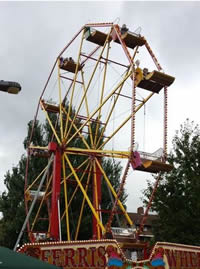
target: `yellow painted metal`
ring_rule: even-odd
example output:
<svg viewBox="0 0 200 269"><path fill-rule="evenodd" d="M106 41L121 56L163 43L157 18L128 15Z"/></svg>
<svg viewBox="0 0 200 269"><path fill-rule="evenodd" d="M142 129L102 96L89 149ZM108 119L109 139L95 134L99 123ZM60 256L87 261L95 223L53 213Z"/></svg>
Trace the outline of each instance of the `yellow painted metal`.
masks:
<svg viewBox="0 0 200 269"><path fill-rule="evenodd" d="M76 169L78 170L79 169L88 162L89 159L84 160L86 161L82 161L84 162L80 164ZM72 176L73 175L72 171L66 178L66 180ZM60 182L62 183L61 184L65 181L64 180Z"/></svg>
<svg viewBox="0 0 200 269"><path fill-rule="evenodd" d="M119 97L119 93L120 94L124 84L124 82L119 89L119 92L117 92L114 102L108 116L107 117L104 127L102 129L100 138L98 140L97 144L97 148L98 148L101 136L102 136L109 122L110 118L112 114L116 103L117 103ZM131 59L131 61L134 60L135 57L138 50L138 46L137 46L133 55ZM127 71L126 70L126 75L127 75L129 71L131 66L130 65Z"/></svg>
<svg viewBox="0 0 200 269"><path fill-rule="evenodd" d="M39 146L29 146L29 149L35 149L48 150L48 147L46 145L45 147Z"/></svg>
<svg viewBox="0 0 200 269"><path fill-rule="evenodd" d="M44 107L41 101L40 100L40 104L45 113L46 117L51 128L53 133L54 134L59 145L61 145L61 142L59 138L53 125L49 117L47 112Z"/></svg>
<svg viewBox="0 0 200 269"><path fill-rule="evenodd" d="M72 171L75 178L85 198L91 210L97 221L97 222L100 226L104 234L105 232L105 228L100 220L98 215L93 206L90 200L81 183L71 163L66 153L64 153L65 158L68 164L71 171Z"/></svg>
<svg viewBox="0 0 200 269"><path fill-rule="evenodd" d="M62 141L64 136L63 131L63 124L62 109L62 103L61 88L61 84L60 69L60 59L59 57L57 61L58 69L58 84L59 100L59 111L60 113L59 112L60 125L61 139Z"/></svg>
<svg viewBox="0 0 200 269"><path fill-rule="evenodd" d="M96 169L96 165L94 159L93 161L93 181L95 193L95 203L97 207L98 203L98 199L97 186L97 180ZM99 225L97 225L97 239L100 239L100 234ZM96 211L98 215L99 219L100 219L99 213L98 209L100 208L95 208Z"/></svg>
<svg viewBox="0 0 200 269"><path fill-rule="evenodd" d="M119 83L113 90L104 100L94 112L90 114L89 118L85 121L86 122L82 124L80 128L79 126L79 128L71 137L67 142L69 143L73 138L77 135L78 131L82 130L82 129L91 119L99 110L110 98L118 89L127 79L131 76L132 72L129 72L121 82L119 82Z"/></svg>
<svg viewBox="0 0 200 269"><path fill-rule="evenodd" d="M85 153L86 155L95 153L98 154L103 154L101 155L106 154L106 155L109 154L111 156L121 156L118 158L122 158L129 159L130 155L130 152L128 151L121 151L107 150L101 149L103 150L95 149L87 149L71 147L67 147L65 150L65 152L70 153L68 152L72 152Z"/></svg>
<svg viewBox="0 0 200 269"><path fill-rule="evenodd" d="M78 66L80 62L80 59L81 53L84 37L84 31L82 31L82 36L79 49L77 63L76 67L75 74L72 86L72 91L70 100L68 110L66 122L64 134L64 138L66 139L69 119L69 116L71 113L73 99L75 88L76 82L78 71Z"/></svg>
<svg viewBox="0 0 200 269"><path fill-rule="evenodd" d="M95 73L100 61L104 51L107 43L108 41L109 36L108 34L105 42L105 43L99 56L93 71L91 76L86 87L85 92L81 99L79 106L76 111L76 113L74 117L73 121L75 120L79 112L83 102L85 98L85 94L86 94L90 86ZM68 137L72 127L72 125L71 125L66 136L66 141Z"/></svg>
<svg viewBox="0 0 200 269"><path fill-rule="evenodd" d="M31 227L31 231L33 231L34 227L39 215L41 209L43 204L46 197L46 195L44 195L42 198L42 200L41 200L36 214L32 224ZM46 188L45 193L46 194L48 191L50 184L52 181L52 174L48 181Z"/></svg>
<svg viewBox="0 0 200 269"><path fill-rule="evenodd" d="M141 68L137 67L135 71L135 87L137 87L137 86L143 78L143 72Z"/></svg>
<svg viewBox="0 0 200 269"><path fill-rule="evenodd" d="M112 137L113 139L113 137L126 123L131 119L132 115L131 115L125 119L119 127L118 125L118 127L105 141L101 144L103 145L100 145L98 149L100 149L104 147L104 145L105 145L109 142Z"/></svg>
<svg viewBox="0 0 200 269"><path fill-rule="evenodd" d="M102 223L97 209L95 209L89 199L88 195L81 182L83 177L85 176L85 171L82 175L81 178L79 178L68 157L68 154L72 154L88 156L86 161L90 161L90 155L94 154L95 158L93 163L94 183L96 186L96 166L97 164L115 198L117 198L117 195L100 163L96 157L99 156L105 156L129 159L131 151L124 151L104 150L103 148L114 136L152 96L155 93L151 93L139 106L135 108L134 113L126 118L101 145L99 145L104 132L109 122L122 89L125 82L134 72L128 70L132 67L130 66L128 69L126 74L122 80L112 91L107 97L104 97L104 92L106 80L107 64L107 60L104 69L104 74L100 100L98 108L90 114L88 103L87 93L93 78L96 69L99 64L108 40L106 41L98 59L95 68L86 87L85 87L83 70L80 71L82 78L83 86L83 95L81 101L73 119L71 119L70 115L72 108L72 104L75 92L75 87L78 70L78 64L79 64L84 34L82 37L79 53L72 90L68 111L63 107L61 97L61 92L60 69L58 68L59 97L60 121L61 141L56 132L56 131L49 117L47 112L42 104L41 105L45 113L50 126L59 144L67 145L78 135L81 139L86 147L86 149L78 148L66 147L62 160L63 164L63 173L64 181L63 179L65 194L65 204L66 226L69 230L69 220L68 211L71 200L68 203L67 194L67 179L72 175L74 176L78 184L74 193L71 199L72 199L79 187L83 194L83 201L81 208L81 213L78 225L80 228L81 218L85 201L86 199L90 208L98 223L98 239L100 239L100 234L99 225L104 233L105 229ZM102 129L100 136L97 136L100 124L99 125L102 108L104 105L114 94L117 94L111 109ZM87 120L78 128L75 121L83 103L84 101L87 113ZM88 144L81 132L81 130L88 124L91 145ZM98 114L96 128L94 138L91 129L91 120L95 114ZM133 224L122 204L118 199L118 206L120 207L130 225L134 225ZM67 177L65 173L65 160L72 171ZM67 117L64 128L66 130L63 130L63 111ZM75 129L75 133L70 137L70 132L73 127ZM95 197L96 203L98 198L97 191L95 191ZM67 231L68 236L68 240L70 240L70 230ZM109 46L108 46L106 59L108 59L109 50ZM49 149L46 147L32 147L40 149L44 148ZM79 229L78 227L75 236L77 238ZM91 176L91 170L88 175L88 181ZM137 47L134 55L132 59L135 57L138 47ZM60 61L58 58L58 66ZM88 183L85 187L88 188Z"/></svg>
<svg viewBox="0 0 200 269"><path fill-rule="evenodd" d="M137 55L139 47L138 45L135 49L135 50L132 57L131 56L131 60L134 60L136 55Z"/></svg>
<svg viewBox="0 0 200 269"><path fill-rule="evenodd" d="M80 181L81 183L83 179L86 174L87 171L89 167L90 163L88 163L85 169L85 172L84 170L81 176ZM73 198L75 195L79 187L79 185L77 185L73 193L69 202L69 207L71 203L73 199Z"/></svg>
<svg viewBox="0 0 200 269"><path fill-rule="evenodd" d="M32 187L37 181L45 171L47 168L47 166L46 166L35 179L31 184L32 185L28 185L30 186L26 189L25 194L26 195Z"/></svg>
<svg viewBox="0 0 200 269"><path fill-rule="evenodd" d="M78 222L75 236L75 240L79 239L78 238L78 235L80 228L81 221L83 213L84 206L85 204L85 200L86 200L84 196L83 195L83 199L80 212ZM88 175L87 180L85 192L86 190L86 194L87 193L89 186L89 184L91 176L92 166L92 162L91 164Z"/></svg>
<svg viewBox="0 0 200 269"><path fill-rule="evenodd" d="M101 144L103 145L100 145L98 149L103 148L110 140L127 122L131 119L132 115L131 115L127 117L117 129L116 127L116 130ZM144 99L142 103L138 105L138 106L135 110L135 114L142 106L143 108L143 105L154 95L153 91L148 97Z"/></svg>
<svg viewBox="0 0 200 269"><path fill-rule="evenodd" d="M80 132L79 130L78 133L79 136L82 140L85 145L88 149L90 148L84 137ZM72 120L70 116L69 115L69 119L72 123L72 125L76 131L78 130L77 126L75 124ZM67 113L67 112L65 108L63 106L63 111L64 111L66 115Z"/></svg>
<svg viewBox="0 0 200 269"><path fill-rule="evenodd" d="M117 155L115 155L111 153L106 153L108 154L104 153L96 153L95 156L98 157L107 157L119 159L127 159L127 156L119 155L115 154ZM88 156L88 153L80 152L75 152L77 151L72 152L64 151L69 155L77 155L84 156Z"/></svg>
<svg viewBox="0 0 200 269"><path fill-rule="evenodd" d="M101 134L98 140L97 145L97 149L101 140L102 135L103 135L106 128L112 115L114 108L117 102L120 95L118 94L120 94L123 87L124 83L120 86L118 93L117 91L117 96L116 96L112 106L106 120L104 127L102 129ZM127 74L129 72L126 72L126 76Z"/></svg>
<svg viewBox="0 0 200 269"><path fill-rule="evenodd" d="M117 195L105 172L100 164L97 159L96 157L95 159L97 164L107 183L107 184L111 191L114 197L117 198ZM118 198L117 202L122 211L128 222L132 227L133 223L126 211L123 205L119 199Z"/></svg>
<svg viewBox="0 0 200 269"><path fill-rule="evenodd" d="M107 69L108 59L107 61L109 54L110 45L108 42L106 56L106 61L104 67L104 71L103 80L101 92L100 103L101 104L103 100L105 85L106 77ZM96 149L97 135L98 137L99 123L101 115L101 109L100 107L98 114L96 127L95 134L94 143ZM100 139L103 137L101 136L98 138Z"/></svg>
<svg viewBox="0 0 200 269"><path fill-rule="evenodd" d="M68 201L67 188L66 175L66 171L65 162L64 155L62 155L62 166L63 170L64 184L64 189L65 205L65 210L66 222L67 234L67 238L69 242L70 240L70 232L69 221L68 206Z"/></svg>
<svg viewBox="0 0 200 269"><path fill-rule="evenodd" d="M89 119L89 109L87 97L86 92L85 86L84 75L83 71L81 69L81 74L83 85L84 94L85 98L85 103L87 116ZM90 138L91 146L93 148L94 143L92 135L91 123L89 121L88 126L89 130L89 134Z"/></svg>
<svg viewBox="0 0 200 269"><path fill-rule="evenodd" d="M152 161L150 160L146 160L148 161L145 161L141 164L146 168L147 168L151 166L152 165Z"/></svg>
<svg viewBox="0 0 200 269"><path fill-rule="evenodd" d="M77 169L79 169L85 164L86 164L89 159L86 159L83 163L78 166ZM66 178L66 180L72 176L73 175L72 171ZM51 191L45 196L47 197L53 192ZM61 182L62 185L64 182L64 178Z"/></svg>
<svg viewBox="0 0 200 269"><path fill-rule="evenodd" d="M78 190L79 186L80 185L77 185L68 203L68 206L67 207L69 208L72 201L74 197ZM90 164L91 163L88 163L85 169L86 171L83 172L80 179L80 182L82 182L82 180L85 175L88 168ZM61 221L65 215L65 212L64 212L61 218ZM67 177L66 180L67 182ZM72 173L71 174L72 176Z"/></svg>
<svg viewBox="0 0 200 269"><path fill-rule="evenodd" d="M119 94L121 93L124 83L123 83L119 89L119 91L117 93L111 109L108 116L107 117L104 127L102 129L101 134L98 140L96 148L98 148L99 144L99 143L104 132L109 122L111 116L113 112L115 105L117 102L120 95ZM135 57L139 47L137 46L133 55L131 59L132 60L134 60ZM129 71L131 66L130 65L127 71L126 70L126 75L127 75Z"/></svg>

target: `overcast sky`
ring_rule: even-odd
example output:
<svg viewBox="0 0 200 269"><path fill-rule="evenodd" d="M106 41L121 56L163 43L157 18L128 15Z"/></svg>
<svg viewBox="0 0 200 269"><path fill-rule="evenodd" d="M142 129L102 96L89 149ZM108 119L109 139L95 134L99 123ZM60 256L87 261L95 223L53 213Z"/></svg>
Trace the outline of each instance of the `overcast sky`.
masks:
<svg viewBox="0 0 200 269"><path fill-rule="evenodd" d="M23 141L26 135L28 121L32 119L35 113L39 97L55 60L61 50L80 29L85 24L91 22L112 22L116 21L121 25L125 22L131 30L141 27L142 33L148 41L166 73L176 77L174 85L169 88L169 147L171 147L171 140L176 131L187 117L199 124L200 72L199 68L200 58L199 48L200 40L200 2L103 2L95 2L0 2L0 69L1 79L20 82L23 90L17 95L11 95L1 92L0 121L0 191L5 189L3 182L6 171L16 165L24 152L23 147ZM128 206L128 211L135 211L140 204L141 190L145 188L147 175L142 175L127 182L127 188L129 193Z"/></svg>

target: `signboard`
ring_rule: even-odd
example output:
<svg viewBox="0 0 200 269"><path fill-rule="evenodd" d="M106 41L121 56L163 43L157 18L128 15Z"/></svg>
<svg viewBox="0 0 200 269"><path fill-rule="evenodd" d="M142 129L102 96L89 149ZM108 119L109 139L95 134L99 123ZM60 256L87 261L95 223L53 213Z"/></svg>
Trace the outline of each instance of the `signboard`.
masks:
<svg viewBox="0 0 200 269"><path fill-rule="evenodd" d="M152 268L159 269L191 269L195 268L196 269L200 268L200 247L185 245L169 243L162 243L160 242L155 245L153 250L148 260L138 262L135 266L133 264L133 269L138 269L138 267L145 269L154 269Z"/></svg>
<svg viewBox="0 0 200 269"><path fill-rule="evenodd" d="M64 268L77 268L85 269L92 268L99 269L106 268L109 262L109 257L112 256L111 253L115 253L115 261L119 260L117 264L122 265L122 261L121 256L123 255L119 246L115 240L89 240L87 241L63 242L57 242L26 244L22 246L19 250L19 252L23 252L28 255L33 256L54 265ZM110 264L112 264L112 259L110 259Z"/></svg>
<svg viewBox="0 0 200 269"><path fill-rule="evenodd" d="M58 266L65 269L71 268L72 269L86 269L90 268L99 269L105 268L112 269L118 268L125 269L195 269L200 269L200 247L169 243L163 243L159 242L155 245L149 258L145 260L136 261L128 259L120 246L116 240L95 240L67 242L51 242L28 244L23 245L18 251L40 259L51 264Z"/></svg>

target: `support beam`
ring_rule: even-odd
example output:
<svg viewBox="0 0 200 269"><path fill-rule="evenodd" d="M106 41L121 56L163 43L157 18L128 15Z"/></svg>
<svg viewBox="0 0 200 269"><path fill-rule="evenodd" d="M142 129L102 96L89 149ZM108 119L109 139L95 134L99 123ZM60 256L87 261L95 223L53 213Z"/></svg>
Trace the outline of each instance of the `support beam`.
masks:
<svg viewBox="0 0 200 269"><path fill-rule="evenodd" d="M61 153L60 149L56 143L55 142L51 142L49 145L49 150L54 153L53 172L52 188L51 205L50 227L50 237L54 239L59 241L60 240L59 223L60 222L59 218L60 212L58 212L59 206L60 192L61 172Z"/></svg>

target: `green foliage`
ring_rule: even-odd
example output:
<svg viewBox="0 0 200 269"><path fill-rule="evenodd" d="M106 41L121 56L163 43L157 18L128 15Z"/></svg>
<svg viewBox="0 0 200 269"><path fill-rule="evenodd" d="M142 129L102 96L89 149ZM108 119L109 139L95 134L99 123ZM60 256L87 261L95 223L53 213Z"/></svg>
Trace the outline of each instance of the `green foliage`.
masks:
<svg viewBox="0 0 200 269"><path fill-rule="evenodd" d="M4 191L0 197L0 210L3 216L0 222L0 246L6 246L12 248L15 242L23 224L25 218L24 201L24 175L25 171L26 159L24 155L20 159L18 166L13 167L11 172L7 172L4 179L4 183L8 191Z"/></svg>
<svg viewBox="0 0 200 269"><path fill-rule="evenodd" d="M196 245L200 245L200 194L200 130L198 125L194 126L194 122L187 120L176 133L173 140L173 149L169 156L168 161L175 167L172 171L166 175L163 175L160 185L158 187L153 204L152 210L157 211L159 219L154 224L154 229L155 241L164 241ZM144 202L147 202L152 190L152 185L149 181L148 187L144 192L145 197Z"/></svg>
<svg viewBox="0 0 200 269"><path fill-rule="evenodd" d="M12 168L12 172L8 171L4 180L7 190L0 197L0 210L4 217L0 220L0 245L12 248L16 241L22 226L25 219L24 198L24 179L26 172L27 157L23 155L20 160L17 166ZM32 142L33 146L47 146L50 141L55 141L55 137L47 121L41 123L37 120L35 124ZM119 163L107 158L102 158L101 163L115 190L119 185L122 167ZM69 210L69 219L71 228L71 236L74 237L81 205L83 198L83 194L79 191L75 196ZM35 179L47 164L47 158L31 156L29 156L28 179L28 186ZM83 214L84 217L81 224L82 229L79 234L79 239L86 239L91 238L92 234L91 211L87 204ZM105 181L102 177L102 209L108 210L112 208L108 191ZM73 167L78 167L87 157L79 155L69 155L70 163L71 161ZM73 147L82 148L86 147L82 140L78 137L75 137L68 146ZM24 146L25 150L28 150L29 138L31 133L33 121L28 122L28 129L27 136L24 140ZM56 125L57 119L56 115L53 113L49 115L55 127L59 137L60 135L60 127L58 122ZM40 222L35 229L39 231L48 231L48 223ZM64 209L64 191L62 187L61 191L60 199L61 213ZM71 196L77 184L70 184L67 190L69 198ZM48 218L48 205L41 211L40 216L42 218ZM90 179L88 191L88 195L92 201L92 184ZM80 179L82 173L86 168L85 164L77 173ZM127 196L124 190L121 200L124 205L127 197ZM89 135L83 135L88 144L92 143ZM86 186L87 180L87 173L82 180L83 186ZM96 124L92 123L91 128L93 135L96 129ZM63 229L62 235L62 239L66 241L66 230ZM27 234L25 233L23 238L22 243L27 241ZM70 169L66 167L66 175L72 173ZM106 213L103 216L103 223L105 223L107 219ZM75 113L74 109L71 110L71 119ZM75 131L74 126L69 133L73 134ZM101 131L100 127L98 131L95 135L99 136ZM77 127L81 124L81 121L75 123ZM75 182L75 178L70 177L71 181ZM118 225L115 222L114 225Z"/></svg>

